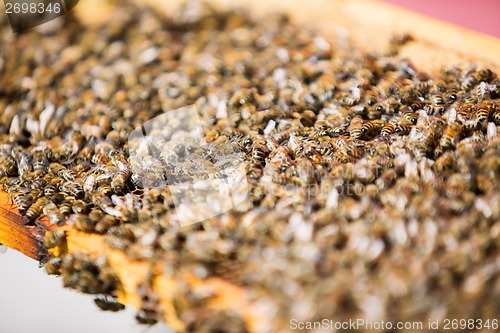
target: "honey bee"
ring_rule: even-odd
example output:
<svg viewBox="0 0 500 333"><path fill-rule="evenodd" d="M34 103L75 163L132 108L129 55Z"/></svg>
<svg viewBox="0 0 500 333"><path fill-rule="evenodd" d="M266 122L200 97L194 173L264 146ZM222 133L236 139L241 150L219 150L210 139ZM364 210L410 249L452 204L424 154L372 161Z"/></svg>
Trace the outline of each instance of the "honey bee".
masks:
<svg viewBox="0 0 500 333"><path fill-rule="evenodd" d="M379 99L379 94L372 90L368 90L364 92L363 102L367 104L368 106L372 106L376 104L377 103Z"/></svg>
<svg viewBox="0 0 500 333"><path fill-rule="evenodd" d="M444 151L452 147L455 147L459 140L463 129L463 125L459 122L454 122L445 128L445 129L439 143L439 147L435 150L435 155L438 156Z"/></svg>
<svg viewBox="0 0 500 333"><path fill-rule="evenodd" d="M50 197L59 191L56 185L49 183L44 188L44 195L48 197Z"/></svg>
<svg viewBox="0 0 500 333"><path fill-rule="evenodd" d="M71 215L70 215L67 221L68 224L73 226L76 230L81 231L87 233L94 233L95 231L95 227L96 223L90 219L88 215L82 214L73 214Z"/></svg>
<svg viewBox="0 0 500 333"><path fill-rule="evenodd" d="M76 200L72 200L71 206L71 210L75 213L79 214L80 213L85 214L87 213L89 209L89 205L84 201L79 199L74 199Z"/></svg>
<svg viewBox="0 0 500 333"><path fill-rule="evenodd" d="M36 200L29 208L26 212L26 217L28 218L28 222L33 222L41 215L43 211L43 207L48 203L48 199L44 197L41 197Z"/></svg>
<svg viewBox="0 0 500 333"><path fill-rule="evenodd" d="M381 133L379 133L383 136L387 136L390 135L394 133L396 129L396 125L391 122L387 122L381 130Z"/></svg>
<svg viewBox="0 0 500 333"><path fill-rule="evenodd" d="M140 310L136 315L135 317L138 323L148 325L153 325L157 323L158 321L158 315L155 310Z"/></svg>
<svg viewBox="0 0 500 333"><path fill-rule="evenodd" d="M111 189L114 193L121 194L123 193L126 182L128 181L132 173L130 166L128 164L118 161L117 163L119 170L116 175L112 180L110 185Z"/></svg>
<svg viewBox="0 0 500 333"><path fill-rule="evenodd" d="M362 126L361 131L363 135L363 137L367 138L375 136L380 133L385 124L386 123L382 120L380 119L377 119L373 120L365 121Z"/></svg>
<svg viewBox="0 0 500 333"><path fill-rule="evenodd" d="M125 309L125 306L117 301L117 299L109 295L98 295L94 300L95 303L101 310L106 311L117 312Z"/></svg>
<svg viewBox="0 0 500 333"><path fill-rule="evenodd" d="M21 192L16 192L13 196L13 200L18 209L19 213L25 215L27 211L33 203L34 199L32 196L23 191L19 191Z"/></svg>
<svg viewBox="0 0 500 333"><path fill-rule="evenodd" d="M54 229L56 230L51 230L46 232L43 242L45 247L49 249L64 245L66 242L66 233L64 230L58 229Z"/></svg>
<svg viewBox="0 0 500 333"><path fill-rule="evenodd" d="M74 200L76 200L77 199L73 196L66 196L62 202L59 207L60 212L65 216L69 216L70 215L72 211L72 207Z"/></svg>
<svg viewBox="0 0 500 333"><path fill-rule="evenodd" d="M491 113L492 115L493 113L495 108L495 104L491 101L482 101L484 102L480 103L476 106L473 118L479 122L487 121L489 118Z"/></svg>
<svg viewBox="0 0 500 333"><path fill-rule="evenodd" d="M364 119L359 116L355 116L351 121L348 130L349 134L351 138L357 139L361 138L362 134L362 129L364 121L362 120Z"/></svg>
<svg viewBox="0 0 500 333"><path fill-rule="evenodd" d="M395 133L396 133L400 135L408 135L413 127L413 125L409 124L402 123L398 123L396 124Z"/></svg>
<svg viewBox="0 0 500 333"><path fill-rule="evenodd" d="M104 234L105 233L112 227L118 224L120 222L119 221L115 216L111 215L104 215L97 223L95 226L95 232L100 234Z"/></svg>
<svg viewBox="0 0 500 333"><path fill-rule="evenodd" d="M52 224L58 224L63 221L65 220L65 216L61 213L59 208L52 201L48 200L47 200L46 204L43 207L43 214L49 218L49 222Z"/></svg>
<svg viewBox="0 0 500 333"><path fill-rule="evenodd" d="M47 274L52 275L59 275L61 274L60 270L62 266L62 258L58 257L53 257L55 258L51 258L44 264L44 268Z"/></svg>
<svg viewBox="0 0 500 333"><path fill-rule="evenodd" d="M48 166L49 164L45 151L39 149L34 152L33 157L33 168L34 172L42 172L44 173L48 171Z"/></svg>
<svg viewBox="0 0 500 333"><path fill-rule="evenodd" d="M83 198L85 194L83 187L81 184L75 181L66 181L60 186L61 191L67 193L68 195L72 195L76 197L77 198Z"/></svg>
<svg viewBox="0 0 500 333"><path fill-rule="evenodd" d="M405 112L407 113L403 113L403 117L408 120L413 124L415 125L417 123L419 115L417 112Z"/></svg>

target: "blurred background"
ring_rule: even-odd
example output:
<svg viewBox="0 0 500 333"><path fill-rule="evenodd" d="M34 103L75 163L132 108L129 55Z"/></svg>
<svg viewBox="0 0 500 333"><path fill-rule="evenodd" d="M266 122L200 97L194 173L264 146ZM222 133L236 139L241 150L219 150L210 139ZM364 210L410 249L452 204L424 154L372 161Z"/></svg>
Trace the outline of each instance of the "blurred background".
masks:
<svg viewBox="0 0 500 333"><path fill-rule="evenodd" d="M160 324L150 327L143 325L138 325L134 319L136 311L128 306L126 310L115 313L102 311L93 302L94 297L78 293L62 287L62 279L46 275L43 269L38 268L38 262L28 258L16 251L4 248L0 252L1 281L0 286L0 333L98 333L105 332L128 333L173 333L167 326Z"/></svg>
<svg viewBox="0 0 500 333"><path fill-rule="evenodd" d="M478 0L474 1L466 0L459 1L455 0L383 0L386 2L401 6L419 13L427 15L470 29L486 34L500 38L500 0Z"/></svg>

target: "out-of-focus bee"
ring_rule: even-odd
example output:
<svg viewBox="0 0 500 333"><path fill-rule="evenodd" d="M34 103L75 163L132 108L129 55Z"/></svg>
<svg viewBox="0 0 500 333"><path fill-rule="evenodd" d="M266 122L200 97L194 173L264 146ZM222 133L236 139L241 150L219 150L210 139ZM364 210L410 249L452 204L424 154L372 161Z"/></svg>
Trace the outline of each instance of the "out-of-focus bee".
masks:
<svg viewBox="0 0 500 333"><path fill-rule="evenodd" d="M104 184L97 187L97 191L109 197L110 196L113 194L113 191L110 185L108 184Z"/></svg>
<svg viewBox="0 0 500 333"><path fill-rule="evenodd" d="M458 100L459 94L457 89L448 89L443 93L442 98L444 104L451 104Z"/></svg>
<svg viewBox="0 0 500 333"><path fill-rule="evenodd" d="M89 210L89 205L82 200L78 199L72 201L72 206L71 208L73 212L78 214L79 213L86 214Z"/></svg>
<svg viewBox="0 0 500 333"><path fill-rule="evenodd" d="M493 76L493 72L489 69L480 69L475 76L475 79L478 81L483 81L488 83L492 80Z"/></svg>
<svg viewBox="0 0 500 333"><path fill-rule="evenodd" d="M43 214L49 218L49 222L52 224L58 224L65 220L65 216L61 213L59 208L52 201L48 200L47 201L43 208Z"/></svg>
<svg viewBox="0 0 500 333"><path fill-rule="evenodd" d="M424 109L425 106L428 105L428 102L422 101L413 101L410 105L411 110L413 110L415 112L419 110Z"/></svg>
<svg viewBox="0 0 500 333"><path fill-rule="evenodd" d="M449 151L445 152L440 156L436 160L432 167L440 176L446 176L447 172L451 172L456 159L455 153L452 151Z"/></svg>
<svg viewBox="0 0 500 333"><path fill-rule="evenodd" d="M44 197L41 197L36 200L29 208L26 212L26 217L28 218L28 222L33 222L41 215L43 211L43 207L48 203L48 199Z"/></svg>
<svg viewBox="0 0 500 333"><path fill-rule="evenodd" d="M119 303L117 299L109 295L98 295L94 300L95 303L101 310L106 311L117 312L125 309L125 307L123 304Z"/></svg>
<svg viewBox="0 0 500 333"><path fill-rule="evenodd" d="M368 90L364 92L363 102L365 103L369 106L373 106L375 104L379 101L379 97L378 93L372 90Z"/></svg>
<svg viewBox="0 0 500 333"><path fill-rule="evenodd" d="M261 167L257 167L253 166L248 172L247 175L250 179L257 180L261 178L263 174L263 170Z"/></svg>
<svg viewBox="0 0 500 333"><path fill-rule="evenodd" d="M97 223L95 226L95 232L100 234L104 234L105 233L112 227L118 224L120 222L119 221L115 216L111 215L104 215Z"/></svg>
<svg viewBox="0 0 500 333"><path fill-rule="evenodd" d="M500 125L500 104L499 102L496 106L495 110L491 113L491 119L496 125Z"/></svg>
<svg viewBox="0 0 500 333"><path fill-rule="evenodd" d="M54 248L59 246L63 246L66 242L66 233L64 230L58 229L54 229L56 230L51 230L46 232L43 242L45 247L48 249Z"/></svg>
<svg viewBox="0 0 500 333"><path fill-rule="evenodd" d="M154 310L140 310L136 315L135 317L138 323L148 325L153 325L157 323L158 321L158 315L156 311Z"/></svg>
<svg viewBox="0 0 500 333"><path fill-rule="evenodd" d="M92 197L92 201L94 205L100 208L105 212L109 214L110 213L117 214L116 210L110 198L107 196L99 192L96 192Z"/></svg>
<svg viewBox="0 0 500 333"><path fill-rule="evenodd" d="M71 215L72 209L73 201L77 199L73 196L66 196L64 200L62 202L59 207L60 212L65 216L69 216L70 213Z"/></svg>
<svg viewBox="0 0 500 333"><path fill-rule="evenodd" d="M61 274L60 270L62 266L62 261L63 259L59 257L53 257L55 258L51 258L44 264L44 268L47 274L52 275L59 275Z"/></svg>
<svg viewBox="0 0 500 333"><path fill-rule="evenodd" d="M88 215L82 214L73 214L68 218L67 222L68 224L73 226L76 230L88 233L94 233L95 231L95 227L96 223L90 219Z"/></svg>
<svg viewBox="0 0 500 333"><path fill-rule="evenodd" d="M242 107L248 104L249 104L255 100L255 98L253 90L246 89L242 89L231 96L228 101L228 106L238 108Z"/></svg>

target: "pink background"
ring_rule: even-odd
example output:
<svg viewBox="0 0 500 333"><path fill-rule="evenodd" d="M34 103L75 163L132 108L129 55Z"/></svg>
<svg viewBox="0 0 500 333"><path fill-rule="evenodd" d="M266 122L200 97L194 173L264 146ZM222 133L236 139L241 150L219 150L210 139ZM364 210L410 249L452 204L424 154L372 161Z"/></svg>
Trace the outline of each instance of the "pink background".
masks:
<svg viewBox="0 0 500 333"><path fill-rule="evenodd" d="M462 26L466 28L474 30L500 38L500 0L384 0L384 1L405 7L411 10Z"/></svg>

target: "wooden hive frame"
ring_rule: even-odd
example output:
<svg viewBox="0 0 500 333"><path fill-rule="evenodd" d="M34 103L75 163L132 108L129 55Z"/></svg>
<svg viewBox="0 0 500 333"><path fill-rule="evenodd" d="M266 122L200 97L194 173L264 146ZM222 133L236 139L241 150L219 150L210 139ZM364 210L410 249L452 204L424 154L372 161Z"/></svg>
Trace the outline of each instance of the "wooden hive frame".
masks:
<svg viewBox="0 0 500 333"><path fill-rule="evenodd" d="M272 11L287 12L296 23L315 27L328 38L335 38L341 33L348 32L348 38L361 48L368 51L379 51L385 48L390 37L397 33L409 33L414 37L414 41L405 46L400 53L401 57L409 59L417 68L431 73L443 67L476 65L489 68L500 73L500 40L454 26L374 0L299 0L295 1L275 0L271 2L243 0L213 0L214 5L224 8L247 6L257 15ZM116 271L122 285L119 296L119 301L138 308L140 302L139 297L136 293L138 284L146 279L147 269L146 263L132 262L121 252L106 248L102 236L81 233L66 226L69 252L85 252L91 254L106 254L110 263ZM40 237L32 227L24 227L23 219L12 205L6 193L0 191L0 242L21 252L31 258L38 260L45 254L39 243ZM204 288L210 288L217 295L209 305L215 309L233 308L238 310L249 325L250 332L260 331L259 326L267 314L259 313L249 302L245 290L224 280L213 278L203 281ZM159 274L154 278L154 287L160 297L165 322L177 331L184 331L185 327L176 315L172 302L172 293L176 287L175 282L166 276ZM102 24L106 19L106 10L101 11L104 16L94 15L96 6L103 6L99 0L87 0L80 3L75 10L78 17L86 24ZM168 1L168 7L162 2L157 0L137 1L139 6L155 6L168 13L181 1ZM193 276L185 276L186 280L192 288L197 288L203 282ZM108 8L108 15L112 8Z"/></svg>

